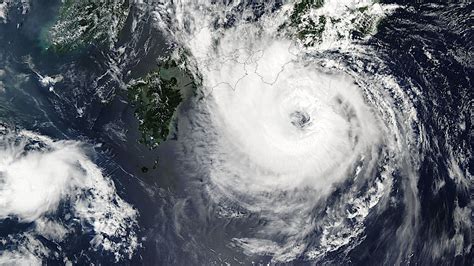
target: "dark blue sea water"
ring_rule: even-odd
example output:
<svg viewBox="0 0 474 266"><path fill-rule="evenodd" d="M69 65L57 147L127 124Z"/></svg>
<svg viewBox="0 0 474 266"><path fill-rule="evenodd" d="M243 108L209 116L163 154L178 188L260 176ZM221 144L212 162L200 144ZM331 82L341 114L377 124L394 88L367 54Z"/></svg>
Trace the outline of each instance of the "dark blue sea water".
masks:
<svg viewBox="0 0 474 266"><path fill-rule="evenodd" d="M119 262L123 264L165 265L234 264L268 263L272 257L266 256L247 255L227 243L239 231L243 236L264 221L252 216L244 223L230 219L216 218L197 197L188 197L180 162L175 161L176 140L170 139L154 150L138 142L140 135L133 107L127 100L126 83L156 68L156 58L168 54L166 40L150 24L152 18L146 16L140 23L139 31L129 32L130 20L118 42L126 46L126 52L139 51L136 55L119 62L119 56L105 47L91 45L72 52L61 54L45 49L43 32L55 19L60 1L33 1L27 15L21 15L21 8L11 12L8 24L0 24L0 68L7 72L1 79L4 88L0 90L0 121L11 128L26 129L57 139L81 140L94 147L96 154L94 161L114 182L119 195L138 210L139 238L141 245L130 260ZM453 175L454 170L449 163L453 157L458 159L460 172L469 180L474 169L471 159L473 147L472 137L473 76L473 4L416 4L404 3L407 7L396 11L381 22L375 35L366 44L376 49L387 67L384 71L396 77L402 89L417 88L422 96L413 100L420 122L427 133L420 149L419 179L416 184L418 190L420 214L416 221L418 226L410 248L394 245L394 240L401 233L406 207L396 199L403 196L401 181L394 179L393 204L369 215L365 222L366 236L351 251L337 250L327 256L327 263L363 265L393 264L401 253L404 257L403 264L430 265L472 265L472 233L470 227L459 226L456 209L471 206L472 187L462 186ZM89 250L91 235L78 229L73 242L57 243L41 238L42 244L78 264L107 264L115 262L110 254ZM9 218L0 221L0 239L7 239L29 229L34 225ZM56 84L53 92L40 84L37 73L50 76L61 74L65 79ZM179 115L186 115L190 108L185 101L179 111ZM16 248L0 241L0 251ZM62 260L54 258L44 261L49 264L63 264ZM441 256L433 256L433 252L447 246ZM302 257L294 264L311 264ZM136 35L141 36L137 42L130 41ZM444 184L440 189L435 187L440 183Z"/></svg>

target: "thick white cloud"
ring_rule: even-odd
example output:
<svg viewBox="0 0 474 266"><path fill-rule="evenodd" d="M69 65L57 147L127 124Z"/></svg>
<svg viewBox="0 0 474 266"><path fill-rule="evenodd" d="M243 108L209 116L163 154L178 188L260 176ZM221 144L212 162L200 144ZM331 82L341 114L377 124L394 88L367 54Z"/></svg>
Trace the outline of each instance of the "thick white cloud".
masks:
<svg viewBox="0 0 474 266"><path fill-rule="evenodd" d="M20 223L33 222L36 226L25 234L40 235L57 243L65 240L70 232L69 224L62 224L64 220L73 222L77 219L81 225L92 228L95 235L90 244L92 250L104 250L110 252L118 260L131 256L138 245L137 237L135 232L137 212L117 195L113 184L91 160L87 154L93 151L86 148L85 144L75 141L58 141L27 131L9 132L5 130L0 137L0 219L13 218L17 219ZM75 219L62 219L56 215L61 202L65 202L71 209L66 212ZM0 258L8 261L20 254L14 251L0 253ZM30 250L27 244L23 249ZM40 258L46 256L39 254Z"/></svg>
<svg viewBox="0 0 474 266"><path fill-rule="evenodd" d="M0 23L6 23L7 19L8 3L8 1L6 1L1 3L0 4Z"/></svg>
<svg viewBox="0 0 474 266"><path fill-rule="evenodd" d="M293 3L284 4L278 11L270 12L272 0L265 6L270 10L256 21L252 20L253 10L244 8L246 1L234 1L228 4L211 3L204 1L181 0L170 3L155 14L159 26L187 51L190 70L201 83L203 98L195 99L188 117L181 118L178 139L182 144L183 160L199 171L199 178L212 204L222 207L226 217L237 217L240 210L254 214L265 220L265 224L255 229L257 233L233 239L247 253L271 255L274 261L289 261L299 256L316 259L360 239L364 231L364 221L373 207L388 197L393 172L406 157L407 149L406 141L412 135L404 128L417 118L408 96L387 76L365 75L365 61L377 68L382 67L363 55L374 52L354 43L349 36L356 25L346 24L355 16L360 16L359 7L370 5L368 13L375 20L383 16L386 9L369 1L326 1L323 8L313 10L306 15L330 17L320 45L309 49L301 45L280 27L286 23L293 8ZM314 219L314 208L345 181L353 182L354 186L344 188L346 193L337 196L338 201L326 210L327 215ZM357 72L337 61L328 51L339 49L355 58ZM231 12L232 27L219 27L227 22ZM319 230L319 235L308 244L307 238ZM395 97L403 104L394 105ZM337 35L344 38L336 40Z"/></svg>
<svg viewBox="0 0 474 266"><path fill-rule="evenodd" d="M65 141L54 143L54 147L44 150L24 151L26 143L21 143L23 140L18 143L7 143L1 151L0 171L2 175L2 181L0 193L0 218L4 219L9 216L13 216L27 222L33 221L45 214L56 210L59 202L67 197L77 189L85 185L90 174L85 167L90 166L91 162L82 151L78 143Z"/></svg>

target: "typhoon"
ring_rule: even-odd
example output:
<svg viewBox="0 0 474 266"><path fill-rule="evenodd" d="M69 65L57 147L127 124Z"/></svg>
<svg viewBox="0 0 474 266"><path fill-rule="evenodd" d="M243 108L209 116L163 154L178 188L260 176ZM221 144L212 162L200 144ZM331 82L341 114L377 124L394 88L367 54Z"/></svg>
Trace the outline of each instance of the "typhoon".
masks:
<svg viewBox="0 0 474 266"><path fill-rule="evenodd" d="M392 252L382 255L378 259L397 264L408 263L416 249L429 255L435 260L456 250L456 254L463 254L471 246L461 231L468 230L467 209L458 207L457 240L452 240L452 246L442 244L434 250L423 246L414 236L420 233L420 205L418 183L422 153L428 146L426 129L421 122L415 105L421 92L416 86L401 87L398 78L388 68L381 53L365 44L373 32L357 40L350 36L363 16L367 28L401 6L374 4L369 1L329 1L303 14L297 14L304 4L273 2L259 4L243 1L220 3L183 0L164 5L154 13L157 24L177 44L176 57L186 56L188 69L199 82L201 95L192 99L186 116L180 118L178 127L179 155L183 163L188 201L199 202L199 217L217 213L217 218L206 219L231 220L227 234L228 246L254 258L266 258L273 263L297 261L330 262L351 262L351 253L359 252L369 238L378 246L389 245ZM369 236L367 227L383 227L375 217L394 217L393 223L380 232L390 243ZM324 19L325 23L319 32L305 32L305 22ZM454 158L449 160L450 168L459 169ZM464 179L463 173L458 172L457 178ZM201 238L213 238L212 232ZM260 5L257 13L253 5Z"/></svg>
<svg viewBox="0 0 474 266"><path fill-rule="evenodd" d="M472 265L472 120L474 64L472 14L473 2L439 3L435 1L371 0L116 0L112 1L54 0L0 0L0 265L110 265Z"/></svg>

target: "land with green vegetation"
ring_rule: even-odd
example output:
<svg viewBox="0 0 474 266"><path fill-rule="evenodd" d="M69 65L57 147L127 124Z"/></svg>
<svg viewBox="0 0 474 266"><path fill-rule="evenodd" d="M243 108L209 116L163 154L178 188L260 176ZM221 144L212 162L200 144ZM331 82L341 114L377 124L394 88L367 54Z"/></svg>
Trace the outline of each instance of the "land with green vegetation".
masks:
<svg viewBox="0 0 474 266"><path fill-rule="evenodd" d="M180 67L177 61L169 59L162 63L157 70L152 72L142 79L132 82L128 90L129 99L135 108L135 114L139 122L139 129L142 135L141 142L153 148L157 147L161 143L168 138L170 134L174 129L174 122L177 110L183 99L197 87L190 75Z"/></svg>
<svg viewBox="0 0 474 266"><path fill-rule="evenodd" d="M312 36L313 41L305 46L309 46L320 40L325 27L326 22L326 18L322 15L316 22L304 15L312 9L316 9L322 7L324 4L324 0L301 0L295 4L293 9L290 15L289 21L281 25L280 29L290 28L294 30L297 38L301 40L307 39L310 36Z"/></svg>
<svg viewBox="0 0 474 266"><path fill-rule="evenodd" d="M335 32L335 37L331 35L331 41L337 41L338 39L349 38L354 39L366 37L376 31L378 23L382 17L378 14L371 13L371 5L378 3L377 0L373 1L366 6L351 7L347 6L347 10L343 13L339 14L331 14L324 12L319 13L312 12L324 7L325 0L301 0L296 2L289 15L289 19L279 27L281 32L295 37L302 42L303 45L307 47L316 46L322 42L326 31Z"/></svg>
<svg viewBox="0 0 474 266"><path fill-rule="evenodd" d="M92 44L110 47L116 42L128 16L129 8L129 0L106 1L84 0L65 0L60 7L57 17L54 23L45 34L45 38L47 43L47 48L51 48L59 52L66 52Z"/></svg>

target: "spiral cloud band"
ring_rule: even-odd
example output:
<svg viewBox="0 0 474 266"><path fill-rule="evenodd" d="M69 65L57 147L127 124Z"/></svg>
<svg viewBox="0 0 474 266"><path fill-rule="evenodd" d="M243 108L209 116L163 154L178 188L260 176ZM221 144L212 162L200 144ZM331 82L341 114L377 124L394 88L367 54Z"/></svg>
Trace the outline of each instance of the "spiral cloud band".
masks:
<svg viewBox="0 0 474 266"><path fill-rule="evenodd" d="M350 79L339 74L324 73L309 66L301 66L291 61L280 74L275 83L267 84L255 73L246 75L233 90L227 86L214 88L212 94L212 112L217 135L225 138L226 143L220 143L217 157L239 156L233 160L223 162L212 181L224 186L220 181L229 182L228 178L220 179L227 175L226 171L237 173L241 180L229 186L234 188L241 187L242 191L272 191L276 189L290 190L300 187L309 187L319 190L325 190L331 183L340 181L350 167L370 145L378 141L377 123L356 87ZM343 171L338 173L335 169Z"/></svg>
<svg viewBox="0 0 474 266"><path fill-rule="evenodd" d="M175 56L187 55L188 68L200 83L203 97L195 100L189 115L181 120L178 128L183 160L194 167L203 184L193 188L198 191L204 187L210 205L217 205L221 216L235 218L255 214L266 222L246 237L234 237L234 244L250 254L271 255L274 261L289 261L302 256L316 260L343 246L351 248L364 232L364 221L373 209L381 210L388 204L394 180L403 180L397 184L404 193L405 220L398 234L399 245L408 247L412 244L407 236L416 230L418 203L416 199L416 154L421 138L412 131L422 132L417 123L417 115L410 98L413 91L402 91L392 76L383 74L383 63L369 58L376 53L349 42L334 42L334 50L344 51L351 50L352 57L342 62L340 54L331 53L330 40L323 38L321 48L306 48L280 32L292 4L284 5L276 12L269 11L254 21L250 10L244 9L230 20L227 14L241 10L239 4L211 4L199 1L178 1L158 9L155 14L158 26L172 37L186 52ZM334 0L318 12L338 12L339 4L333 9ZM308 244L309 235L315 235L318 240ZM377 5L377 14L381 15L384 9Z"/></svg>

